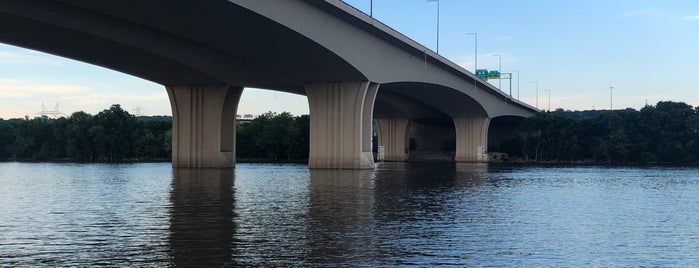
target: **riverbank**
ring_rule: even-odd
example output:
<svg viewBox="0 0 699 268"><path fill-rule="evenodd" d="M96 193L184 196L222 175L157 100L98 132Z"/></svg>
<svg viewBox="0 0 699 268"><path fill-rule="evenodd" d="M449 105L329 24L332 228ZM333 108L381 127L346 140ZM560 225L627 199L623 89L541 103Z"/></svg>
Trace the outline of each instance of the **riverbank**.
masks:
<svg viewBox="0 0 699 268"><path fill-rule="evenodd" d="M115 161L95 160L85 161L77 159L64 158L64 159L41 160L22 158L10 158L8 159L0 160L0 163L5 162L35 163L66 163L95 164L111 163L115 164L126 163L160 163L171 162L171 158L143 159L136 158L134 159L126 159ZM308 163L308 159L294 159L286 161L276 161L271 159L251 158L245 158L243 159L236 159L236 163L253 163L276 164L303 164Z"/></svg>

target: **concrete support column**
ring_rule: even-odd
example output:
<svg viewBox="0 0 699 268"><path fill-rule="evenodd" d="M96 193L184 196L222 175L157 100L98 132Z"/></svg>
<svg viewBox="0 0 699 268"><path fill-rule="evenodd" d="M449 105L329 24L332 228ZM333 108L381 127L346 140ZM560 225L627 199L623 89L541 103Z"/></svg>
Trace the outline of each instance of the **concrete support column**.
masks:
<svg viewBox="0 0 699 268"><path fill-rule="evenodd" d="M410 119L404 118L397 118L393 119L376 119L378 131L378 145L384 147L383 155L383 159L379 159L380 161L397 162L402 162L407 160L407 140L406 136Z"/></svg>
<svg viewBox="0 0 699 268"><path fill-rule="evenodd" d="M235 166L235 118L238 104L243 88L223 85L215 86L170 86L166 87L170 100L173 118L172 139L172 166L178 168L230 168Z"/></svg>
<svg viewBox="0 0 699 268"><path fill-rule="evenodd" d="M329 82L313 83L305 85L307 95L309 103L310 117L310 139L309 168L342 169L365 169L374 167L373 156L371 150L371 132L373 105L379 85L375 83L366 82Z"/></svg>
<svg viewBox="0 0 699 268"><path fill-rule="evenodd" d="M487 147L487 141L490 118L454 118L456 137L456 145L455 162L488 162Z"/></svg>

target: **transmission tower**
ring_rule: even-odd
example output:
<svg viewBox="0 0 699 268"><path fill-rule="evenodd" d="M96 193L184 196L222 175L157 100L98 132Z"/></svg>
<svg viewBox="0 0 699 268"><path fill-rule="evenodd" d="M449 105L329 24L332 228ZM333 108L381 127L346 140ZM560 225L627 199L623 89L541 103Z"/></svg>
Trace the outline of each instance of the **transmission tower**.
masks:
<svg viewBox="0 0 699 268"><path fill-rule="evenodd" d="M54 118L58 118L66 115L59 111L59 104L57 101L53 110L47 110L43 101L42 102L42 107L40 112L36 113L37 116L44 116Z"/></svg>
<svg viewBox="0 0 699 268"><path fill-rule="evenodd" d="M133 109L132 110L133 112L136 117L142 116L142 111L143 113L146 109L142 106L137 106Z"/></svg>

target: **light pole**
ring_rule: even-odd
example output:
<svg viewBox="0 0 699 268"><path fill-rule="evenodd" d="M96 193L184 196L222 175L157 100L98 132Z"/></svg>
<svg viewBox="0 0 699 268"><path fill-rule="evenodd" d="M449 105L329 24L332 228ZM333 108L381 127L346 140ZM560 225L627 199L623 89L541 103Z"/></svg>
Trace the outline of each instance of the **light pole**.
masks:
<svg viewBox="0 0 699 268"><path fill-rule="evenodd" d="M609 87L610 91L610 111L614 110L613 109L613 88L615 88L611 86Z"/></svg>
<svg viewBox="0 0 699 268"><path fill-rule="evenodd" d="M530 82L536 84L536 106L535 106L538 110L538 99L539 85L538 81L533 81L535 82Z"/></svg>
<svg viewBox="0 0 699 268"><path fill-rule="evenodd" d="M374 18L373 17L373 0L370 0L370 17Z"/></svg>
<svg viewBox="0 0 699 268"><path fill-rule="evenodd" d="M512 73L501 73L500 78L503 79L508 79L509 85L508 87L509 91L509 96L512 97Z"/></svg>
<svg viewBox="0 0 699 268"><path fill-rule="evenodd" d="M439 16L440 11L439 4L439 0L427 0L427 2L436 2L437 4L437 34L436 51L438 55L439 53L439 21L440 23Z"/></svg>
<svg viewBox="0 0 699 268"><path fill-rule="evenodd" d="M501 73L501 55L499 54L495 54L492 56L498 57L499 59L499 65L498 72L500 76ZM501 89L501 79L498 79L498 89L502 90Z"/></svg>
<svg viewBox="0 0 699 268"><path fill-rule="evenodd" d="M551 90L543 90L547 92L548 92L548 110L550 113L550 106L551 94Z"/></svg>
<svg viewBox="0 0 699 268"><path fill-rule="evenodd" d="M474 42L475 47L474 52L474 74L476 73L477 67L477 58L478 44L477 39L478 41L477 34L478 33L467 33L467 35L473 35L475 39Z"/></svg>
<svg viewBox="0 0 699 268"><path fill-rule="evenodd" d="M517 73L517 98L519 101L520 96L519 95L520 77L519 70L514 70L511 72L516 73Z"/></svg>

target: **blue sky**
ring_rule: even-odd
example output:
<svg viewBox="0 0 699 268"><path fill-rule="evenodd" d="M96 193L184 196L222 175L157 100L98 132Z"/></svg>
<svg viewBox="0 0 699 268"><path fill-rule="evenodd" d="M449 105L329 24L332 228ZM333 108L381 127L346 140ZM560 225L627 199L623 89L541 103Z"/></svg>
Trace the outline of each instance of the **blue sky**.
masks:
<svg viewBox="0 0 699 268"><path fill-rule="evenodd" d="M440 0L440 54L469 70L473 70L474 56L474 38L465 33L478 33L478 68L498 69L498 58L492 54L502 54L502 72L520 70L519 98L533 105L537 103L534 80L539 83L539 108L548 108L548 89L551 95L551 108L578 109L608 109L610 104L610 86L614 87L614 108L640 108L647 102L653 104L663 100L683 101L695 106L699 105L699 0L654 1L646 0L594 0L562 1L558 0L506 1ZM31 116L40 111L42 100L50 111L58 101L64 113L82 110L94 114L114 103L119 103L128 110L141 106L147 115L171 114L168 100L163 86L102 68L8 45L0 45L0 118ZM437 3L420 0L373 0L373 14L375 18L429 48L436 50ZM239 114L289 111L296 115L308 113L306 97L264 90L246 89L239 107ZM351 5L369 14L370 0L346 0ZM517 96L517 75L513 80L513 95ZM502 89L509 92L508 81L503 80Z"/></svg>

